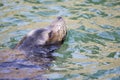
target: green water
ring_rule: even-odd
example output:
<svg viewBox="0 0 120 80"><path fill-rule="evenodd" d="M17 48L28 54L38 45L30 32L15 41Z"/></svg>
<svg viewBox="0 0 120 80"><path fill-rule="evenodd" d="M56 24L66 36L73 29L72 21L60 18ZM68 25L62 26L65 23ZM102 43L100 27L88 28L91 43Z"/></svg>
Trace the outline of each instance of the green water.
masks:
<svg viewBox="0 0 120 80"><path fill-rule="evenodd" d="M39 72L35 68L35 72L31 73L31 74L33 74L37 73L36 76L41 76L45 78L47 78L51 80L120 80L120 1L118 0L1 0L0 3L0 50L4 49L13 48L25 34L34 29L48 26L57 16L62 16L65 20L67 25L67 29L68 33L66 39L64 43L59 50L58 50L52 55L56 56L56 60L54 61L49 69L43 73ZM10 71L6 70L9 71L3 74L1 70L0 73L3 76L0 76L1 79L7 77L4 75L13 74L17 71L12 70ZM14 76L15 75L10 75L8 78L21 79ZM27 70L22 69L21 72L22 73L26 72L26 74L30 74ZM25 75L21 75L19 76L23 76ZM39 80L39 77L37 77L38 79Z"/></svg>

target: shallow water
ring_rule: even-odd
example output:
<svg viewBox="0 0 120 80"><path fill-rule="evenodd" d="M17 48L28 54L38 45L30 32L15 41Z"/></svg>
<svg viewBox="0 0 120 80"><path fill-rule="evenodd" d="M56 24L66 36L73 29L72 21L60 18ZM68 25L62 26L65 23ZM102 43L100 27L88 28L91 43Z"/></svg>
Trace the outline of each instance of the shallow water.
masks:
<svg viewBox="0 0 120 80"><path fill-rule="evenodd" d="M45 80L49 79L52 80L120 80L120 4L119 6L120 2L119 0L76 0L78 1L72 0L18 0L1 0L0 3L0 47L1 51L0 64L0 79L29 80L40 80L38 79ZM67 26L68 33L65 41L61 48L52 54L56 57L56 60L52 61L49 62L39 66L30 62L30 61L24 59L23 55L14 56L13 52L7 48L12 48L16 45L15 44L19 42L22 37L31 30L38 28L45 27L49 25L57 16L63 16L66 22Z"/></svg>

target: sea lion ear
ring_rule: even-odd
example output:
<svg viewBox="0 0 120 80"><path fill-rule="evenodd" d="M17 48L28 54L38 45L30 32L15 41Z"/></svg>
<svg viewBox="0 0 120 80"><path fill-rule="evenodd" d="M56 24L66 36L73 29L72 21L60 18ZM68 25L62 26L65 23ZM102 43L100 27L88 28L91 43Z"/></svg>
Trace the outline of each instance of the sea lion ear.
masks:
<svg viewBox="0 0 120 80"><path fill-rule="evenodd" d="M51 37L52 39L53 32L54 31L50 31L48 35L50 39Z"/></svg>

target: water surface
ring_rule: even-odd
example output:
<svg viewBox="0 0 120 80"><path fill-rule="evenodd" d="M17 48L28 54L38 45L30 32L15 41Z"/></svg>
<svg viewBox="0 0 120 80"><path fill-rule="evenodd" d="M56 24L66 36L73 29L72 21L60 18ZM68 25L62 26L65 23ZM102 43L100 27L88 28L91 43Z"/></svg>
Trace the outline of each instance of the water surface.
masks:
<svg viewBox="0 0 120 80"><path fill-rule="evenodd" d="M1 51L0 56L1 54L0 61L0 79L4 79L31 80L37 79L46 80L48 79L53 80L120 80L120 1L118 0L62 0L1 0L0 3L0 47ZM47 64L39 66L30 62L30 61L25 60L21 55L15 56L10 54L14 52L12 52L7 48L12 48L16 45L15 44L19 42L23 36L29 32L29 31L34 29L48 26L57 16L62 16L65 20L67 25L67 29L68 33L65 41L61 48L54 53L53 54L56 58L56 60L52 61Z"/></svg>

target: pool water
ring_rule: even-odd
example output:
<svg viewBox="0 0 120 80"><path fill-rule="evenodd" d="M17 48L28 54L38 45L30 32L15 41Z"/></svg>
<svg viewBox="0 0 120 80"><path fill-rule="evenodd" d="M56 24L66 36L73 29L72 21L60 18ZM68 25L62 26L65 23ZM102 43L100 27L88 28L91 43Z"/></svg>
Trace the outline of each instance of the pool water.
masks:
<svg viewBox="0 0 120 80"><path fill-rule="evenodd" d="M0 3L0 56L1 54L0 61L0 79L3 80L9 79L12 80L120 80L120 1L118 0L63 0L1 0ZM56 59L52 61L48 61L47 63L40 65L34 64L29 61L25 60L21 55L15 56L10 54L14 52L9 48L13 48L22 38L24 36L30 31L34 29L45 27L49 25L57 16L61 16L65 19L67 26L67 34L66 39L64 43L61 47L61 48L54 52L53 55L54 55ZM17 52L14 53L17 54Z"/></svg>

